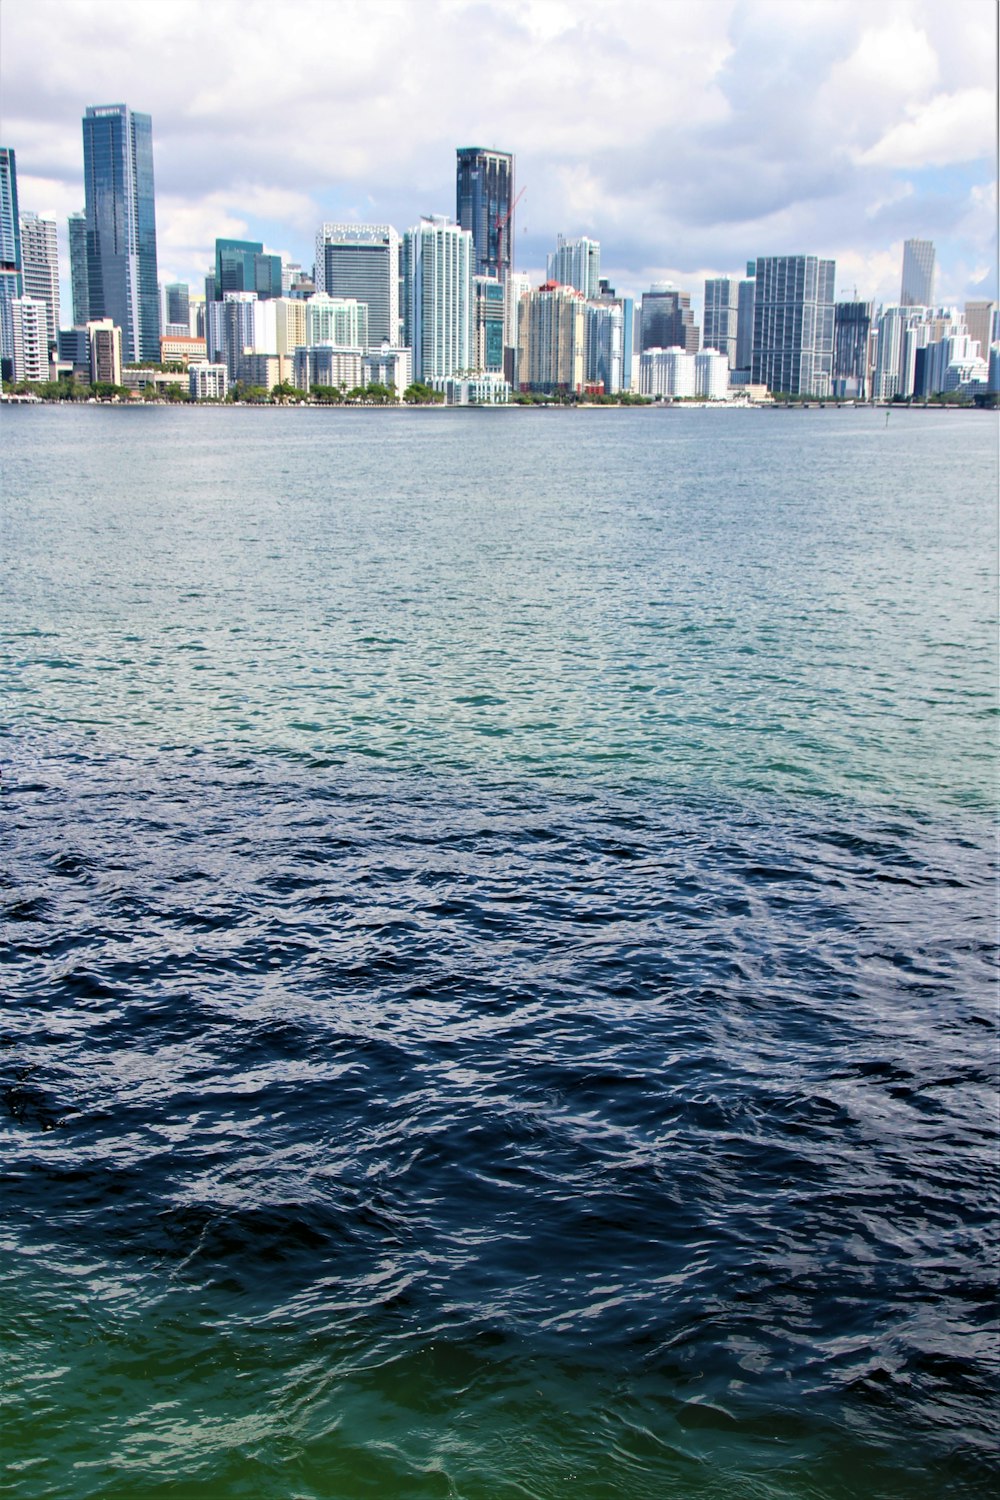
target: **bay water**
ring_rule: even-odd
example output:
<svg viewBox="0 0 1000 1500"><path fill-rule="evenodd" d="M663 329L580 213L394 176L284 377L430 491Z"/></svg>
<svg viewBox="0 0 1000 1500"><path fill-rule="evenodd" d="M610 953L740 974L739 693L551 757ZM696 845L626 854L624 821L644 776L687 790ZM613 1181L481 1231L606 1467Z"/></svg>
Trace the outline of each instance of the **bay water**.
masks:
<svg viewBox="0 0 1000 1500"><path fill-rule="evenodd" d="M4 1454L10 1494L29 1498L600 1498L985 1496L996 1481L997 421L990 413L844 410L350 411L24 407L2 412L3 1016L1 1047Z"/></svg>

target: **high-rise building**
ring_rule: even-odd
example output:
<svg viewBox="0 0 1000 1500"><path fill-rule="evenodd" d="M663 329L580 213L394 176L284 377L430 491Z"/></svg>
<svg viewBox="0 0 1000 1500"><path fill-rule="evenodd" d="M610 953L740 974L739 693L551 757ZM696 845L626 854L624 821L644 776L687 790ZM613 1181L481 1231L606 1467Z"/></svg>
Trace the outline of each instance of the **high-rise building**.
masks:
<svg viewBox="0 0 1000 1500"><path fill-rule="evenodd" d="M932 305L935 264L935 252L933 243L925 240L911 239L904 242L900 304L904 306L921 306L928 307Z"/></svg>
<svg viewBox="0 0 1000 1500"><path fill-rule="evenodd" d="M33 212L23 211L21 217L22 274L25 294L44 303L48 321L47 344L49 348L57 344L60 324L60 295L57 231L56 221L40 218Z"/></svg>
<svg viewBox="0 0 1000 1500"><path fill-rule="evenodd" d="M456 194L456 223L473 236L473 275L490 276L502 282L513 267L514 227L514 158L512 154L478 147L466 147L457 149Z"/></svg>
<svg viewBox="0 0 1000 1500"><path fill-rule="evenodd" d="M91 321L109 319L121 329L125 363L159 359L160 319L151 118L119 105L88 107L83 120L83 138L87 236L88 306Z"/></svg>
<svg viewBox="0 0 1000 1500"><path fill-rule="evenodd" d="M588 298L597 298L600 294L600 243L587 237L567 238L559 233L555 251L547 257L547 279L555 284L573 287Z"/></svg>
<svg viewBox="0 0 1000 1500"><path fill-rule="evenodd" d="M213 287L213 299L220 302L228 292L254 292L262 301L282 296L282 272L280 255L264 252L263 243L217 238Z"/></svg>
<svg viewBox="0 0 1000 1500"><path fill-rule="evenodd" d="M406 232L403 243L404 297L404 343L412 349L413 380L423 382L471 370L474 361L473 336L472 234L444 216L432 216Z"/></svg>
<svg viewBox="0 0 1000 1500"><path fill-rule="evenodd" d="M89 300L87 250L87 223L85 211L69 215L68 226L72 296L72 318L74 327L84 327L89 320Z"/></svg>
<svg viewBox="0 0 1000 1500"><path fill-rule="evenodd" d="M369 345L368 328L368 306L354 298L332 297L325 293L316 293L303 304L306 311L306 344L311 346L326 343L334 345L365 348Z"/></svg>
<svg viewBox="0 0 1000 1500"><path fill-rule="evenodd" d="M979 343L981 358L988 359L990 346L997 338L998 302L990 300L975 300L964 303L964 320L970 338Z"/></svg>
<svg viewBox="0 0 1000 1500"><path fill-rule="evenodd" d="M873 307L870 302L844 301L835 303L834 344L832 367L832 394L839 398L867 400L869 393L869 351L872 325Z"/></svg>
<svg viewBox="0 0 1000 1500"><path fill-rule="evenodd" d="M504 367L505 325L505 284L492 276L477 275L473 277L474 291L474 366L477 371L502 371Z"/></svg>
<svg viewBox="0 0 1000 1500"><path fill-rule="evenodd" d="M586 377L586 300L582 293L567 285L548 282L522 297L519 304L519 336L517 366L517 386L522 391L545 393L561 392L582 393Z"/></svg>
<svg viewBox="0 0 1000 1500"><path fill-rule="evenodd" d="M697 353L699 346L700 329L694 322L690 294L680 291L668 282L653 284L649 292L643 293L641 305L641 350L679 348L688 353Z"/></svg>
<svg viewBox="0 0 1000 1500"><path fill-rule="evenodd" d="M325 223L320 226L316 240L315 290L340 298L351 298L368 305L368 335L373 346L385 342L393 346L398 344L400 319L400 238L397 231L390 225Z"/></svg>
<svg viewBox="0 0 1000 1500"><path fill-rule="evenodd" d="M755 277L748 274L748 278L740 280L738 296L737 335L735 358L732 368L745 372L745 376L748 381L751 369L754 325Z"/></svg>
<svg viewBox="0 0 1000 1500"><path fill-rule="evenodd" d="M42 382L49 378L49 341L48 308L43 300L26 294L12 299L11 306L13 344L12 373L14 380Z"/></svg>
<svg viewBox="0 0 1000 1500"><path fill-rule="evenodd" d="M190 329L190 299L188 283L174 283L165 285L164 294L166 317L165 321L169 324L177 326L185 325Z"/></svg>
<svg viewBox="0 0 1000 1500"><path fill-rule="evenodd" d="M614 297L613 293L587 302L585 312L585 377L587 384L602 385L605 395L619 394L624 387L624 329L625 323L623 301Z"/></svg>
<svg viewBox="0 0 1000 1500"><path fill-rule="evenodd" d="M755 322L752 361L752 383L765 385L770 392L823 397L831 394L834 323L835 262L811 256L775 256L756 259Z"/></svg>
<svg viewBox="0 0 1000 1500"><path fill-rule="evenodd" d="M712 278L705 281L702 347L706 350L714 350L726 355L730 367L737 368L737 352L739 313L739 281L735 278Z"/></svg>
<svg viewBox="0 0 1000 1500"><path fill-rule="evenodd" d="M13 373L13 335L12 300L23 295L22 264L15 153L13 149L0 148L0 358L5 379Z"/></svg>

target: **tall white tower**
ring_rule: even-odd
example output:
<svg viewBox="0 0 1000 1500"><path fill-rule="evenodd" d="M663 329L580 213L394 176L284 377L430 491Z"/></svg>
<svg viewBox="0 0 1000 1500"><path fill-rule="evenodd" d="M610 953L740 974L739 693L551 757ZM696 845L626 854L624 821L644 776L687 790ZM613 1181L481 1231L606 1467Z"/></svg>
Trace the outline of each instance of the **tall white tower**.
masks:
<svg viewBox="0 0 1000 1500"><path fill-rule="evenodd" d="M405 320L404 342L412 348L413 380L424 381L469 371L474 363L473 328L473 235L444 216L432 216L406 232L403 244Z"/></svg>

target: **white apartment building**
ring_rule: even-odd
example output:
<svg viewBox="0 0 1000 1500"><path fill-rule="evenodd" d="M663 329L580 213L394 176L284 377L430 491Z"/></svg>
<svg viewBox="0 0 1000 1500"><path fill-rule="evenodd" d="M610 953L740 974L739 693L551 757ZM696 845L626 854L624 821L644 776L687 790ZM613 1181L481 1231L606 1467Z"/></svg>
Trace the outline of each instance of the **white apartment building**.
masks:
<svg viewBox="0 0 1000 1500"><path fill-rule="evenodd" d="M426 218L405 233L403 247L404 293L404 343L412 349L414 379L421 382L468 371L474 364L473 333L473 235L442 215Z"/></svg>
<svg viewBox="0 0 1000 1500"><path fill-rule="evenodd" d="M45 381L49 379L48 310L43 300L27 295L10 299L13 340L13 376L15 381Z"/></svg>
<svg viewBox="0 0 1000 1500"><path fill-rule="evenodd" d="M209 399L224 400L228 392L228 373L224 363L193 363L188 367L189 393L196 401Z"/></svg>

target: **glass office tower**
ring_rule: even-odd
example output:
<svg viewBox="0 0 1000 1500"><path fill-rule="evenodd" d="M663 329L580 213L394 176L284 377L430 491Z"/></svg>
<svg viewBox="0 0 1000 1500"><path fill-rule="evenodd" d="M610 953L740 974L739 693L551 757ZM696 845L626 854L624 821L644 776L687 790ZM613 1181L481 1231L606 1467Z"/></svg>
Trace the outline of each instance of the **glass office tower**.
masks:
<svg viewBox="0 0 1000 1500"><path fill-rule="evenodd" d="M23 294L22 264L15 153L13 149L0 148L0 357L5 378L11 378L13 366L13 327L11 302Z"/></svg>
<svg viewBox="0 0 1000 1500"><path fill-rule="evenodd" d="M156 240L151 118L120 105L88 107L83 120L84 167L87 234L88 309L89 319L110 318L122 331L123 361L159 360L160 318Z"/></svg>
<svg viewBox="0 0 1000 1500"><path fill-rule="evenodd" d="M472 233L474 261L473 274L490 276L502 281L513 268L514 158L512 154L475 147L457 149L456 222L461 228Z"/></svg>

